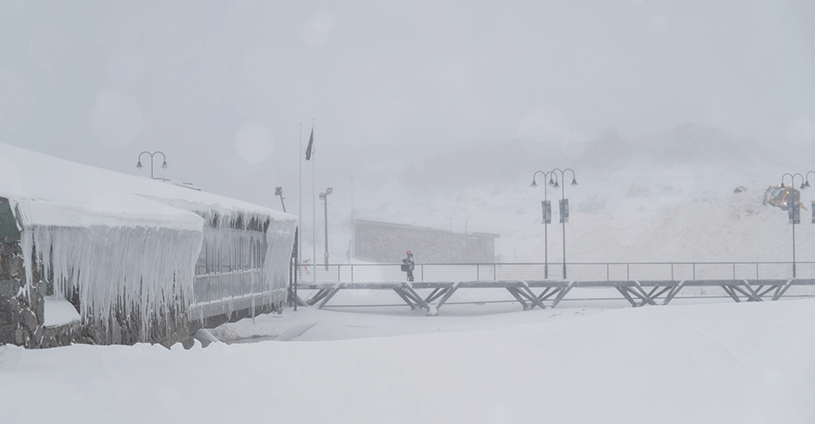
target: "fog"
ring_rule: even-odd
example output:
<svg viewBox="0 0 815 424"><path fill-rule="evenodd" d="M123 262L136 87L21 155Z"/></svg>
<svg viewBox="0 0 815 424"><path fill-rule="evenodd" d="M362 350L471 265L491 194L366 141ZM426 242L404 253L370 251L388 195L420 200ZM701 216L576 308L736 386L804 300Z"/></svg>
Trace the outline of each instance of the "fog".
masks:
<svg viewBox="0 0 815 424"><path fill-rule="evenodd" d="M485 182L526 180L537 169L560 167L613 170L636 158L690 164L716 162L726 166L773 167L801 173L815 166L815 3L808 1L533 1L478 2L463 0L324 2L209 1L55 2L27 0L0 0L0 141L67 159L134 175L149 176L149 157L141 156L146 169L134 168L141 151L166 153L167 170L155 163L155 176L193 183L207 191L279 208L274 187L283 187L288 212L298 213L301 165L304 207L310 218L312 188L334 187L334 203L349 204L352 176L356 198L372 207L388 181L414 194L435 188L453 190ZM314 162L301 161L312 129L314 133Z"/></svg>

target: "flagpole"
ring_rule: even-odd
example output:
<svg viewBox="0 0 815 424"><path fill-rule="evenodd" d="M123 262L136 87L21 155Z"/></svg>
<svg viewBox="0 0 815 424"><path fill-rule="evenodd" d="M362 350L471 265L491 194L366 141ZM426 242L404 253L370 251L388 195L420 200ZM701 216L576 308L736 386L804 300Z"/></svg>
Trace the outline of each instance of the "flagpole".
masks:
<svg viewBox="0 0 815 424"><path fill-rule="evenodd" d="M315 164L316 160L315 155L316 151L312 145L312 200L313 206L312 210L313 214L313 221L312 225L313 231L313 260L312 260L313 271L312 273L313 281L316 285L316 242L317 244L316 235L317 231L316 230L316 174L315 170L316 166ZM314 120L313 118L312 127L312 139L313 141L314 124Z"/></svg>
<svg viewBox="0 0 815 424"><path fill-rule="evenodd" d="M298 263L302 261L302 232L303 228L302 221L302 155L302 122L299 125L299 137L298 162L299 166L298 173L298 177L299 181L298 186L299 193L298 197L299 201L298 216L298 230L297 234L298 238L297 242L298 250L298 257L296 263L296 268L295 272L299 274L300 264ZM295 284L294 292L295 294L294 305L294 310L297 311L297 288ZM297 277L295 281L300 280Z"/></svg>

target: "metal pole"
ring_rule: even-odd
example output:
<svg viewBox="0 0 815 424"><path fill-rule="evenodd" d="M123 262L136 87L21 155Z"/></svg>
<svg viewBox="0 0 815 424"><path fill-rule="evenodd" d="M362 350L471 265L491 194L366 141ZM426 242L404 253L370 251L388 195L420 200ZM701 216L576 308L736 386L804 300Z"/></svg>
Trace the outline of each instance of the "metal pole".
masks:
<svg viewBox="0 0 815 424"><path fill-rule="evenodd" d="M349 262L350 264L350 259L354 259L355 241L355 232L354 209L354 184L353 175L351 175L351 194L350 192L351 198L351 222L352 226L351 241L351 246L349 254Z"/></svg>
<svg viewBox="0 0 815 424"><path fill-rule="evenodd" d="M298 229L301 230L303 221L302 220L303 203L302 200L302 165L303 157L299 155L303 155L302 144L302 123L300 123L299 144L299 149L298 156L299 160L298 177L299 180L298 187L299 192L298 197L299 202L298 213ZM297 257L298 261L296 271L299 272L299 261L302 257L302 231L298 231L298 237L297 241L298 245L298 253Z"/></svg>
<svg viewBox="0 0 815 424"><path fill-rule="evenodd" d="M793 190L796 190L794 186L794 178L796 175L801 177L802 181L801 188L806 188L803 175L799 173L792 174L790 173L785 173L782 177L782 188L784 188L784 179L788 174L791 178L791 182L789 194L791 201L787 201L787 207L790 214L792 226L792 264L793 278L796 278L796 258L795 241L796 207L801 198L796 199Z"/></svg>
<svg viewBox="0 0 815 424"><path fill-rule="evenodd" d="M565 215L562 219L562 223L563 229L562 233L563 237L563 280L567 279L566 258L566 239L565 235L566 223L566 218ZM562 213L566 213L565 192L565 181L563 171L561 171L561 174L563 182L561 185L562 191Z"/></svg>
<svg viewBox="0 0 815 424"><path fill-rule="evenodd" d="M544 216L545 238L545 279L548 279L548 230L547 209L546 211L547 203L547 192L546 175L544 172Z"/></svg>
<svg viewBox="0 0 815 424"><path fill-rule="evenodd" d="M316 211L316 174L315 170L316 166L316 150L312 145L312 154L311 158L312 166L312 207L313 241L312 245L313 255L312 263L313 273L313 282L316 283ZM313 128L314 126L314 119L313 121Z"/></svg>
<svg viewBox="0 0 815 424"><path fill-rule="evenodd" d="M796 266L795 235L795 208L794 210L795 205L788 205L788 207L793 207L792 234L792 256L793 262L792 264L793 278L796 278Z"/></svg>
<svg viewBox="0 0 815 424"><path fill-rule="evenodd" d="M297 249L294 250L294 308L294 312L297 312L297 275L300 271L300 256L298 251L300 250L300 246L297 246ZM299 227L295 230L297 233L297 240L300 240L300 229Z"/></svg>
<svg viewBox="0 0 815 424"><path fill-rule="evenodd" d="M325 261L325 269L327 272L329 268L328 265L329 256L328 247L328 232L327 209L327 200L328 194L327 191L324 197L325 219L325 253L324 257Z"/></svg>

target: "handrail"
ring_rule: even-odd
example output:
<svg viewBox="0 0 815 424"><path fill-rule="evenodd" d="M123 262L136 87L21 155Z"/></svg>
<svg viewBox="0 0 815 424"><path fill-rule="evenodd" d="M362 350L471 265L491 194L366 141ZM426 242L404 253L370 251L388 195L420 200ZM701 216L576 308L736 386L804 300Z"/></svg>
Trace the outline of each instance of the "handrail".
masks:
<svg viewBox="0 0 815 424"><path fill-rule="evenodd" d="M622 281L634 279L694 280L701 279L715 280L792 278L792 262L752 261L667 262L585 262L567 263L569 280ZM429 282L454 280L483 281L494 281L511 279L534 280L565 280L560 272L554 272L546 278L544 263L440 263L416 264L415 280ZM374 282L406 280L406 274L400 271L400 263L390 263L378 264L369 263L365 264L329 264L318 268L315 274L305 274L302 265L298 281L303 283L316 282ZM815 278L815 262L797 262L800 271L797 278Z"/></svg>

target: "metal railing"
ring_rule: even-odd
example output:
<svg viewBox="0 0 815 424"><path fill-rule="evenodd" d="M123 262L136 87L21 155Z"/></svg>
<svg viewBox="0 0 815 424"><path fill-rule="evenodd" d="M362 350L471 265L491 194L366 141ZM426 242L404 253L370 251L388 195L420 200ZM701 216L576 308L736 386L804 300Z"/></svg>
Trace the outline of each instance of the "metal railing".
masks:
<svg viewBox="0 0 815 424"><path fill-rule="evenodd" d="M748 280L792 279L793 262L631 262L627 263L567 263L566 268L569 280L598 281L656 280ZM415 282L469 281L544 280L544 263L454 263L450 264L416 264L414 274ZM406 273L400 270L400 264L334 264L304 267L300 265L298 279L299 284L347 282L378 282L407 281ZM798 279L815 279L815 262L796 262ZM562 266L553 267L550 263L548 280L563 280Z"/></svg>
<svg viewBox="0 0 815 424"><path fill-rule="evenodd" d="M269 287L262 284L262 273L260 269L252 269L250 270L196 275L194 279L194 292L193 305L222 301L223 300L240 298L269 292Z"/></svg>

